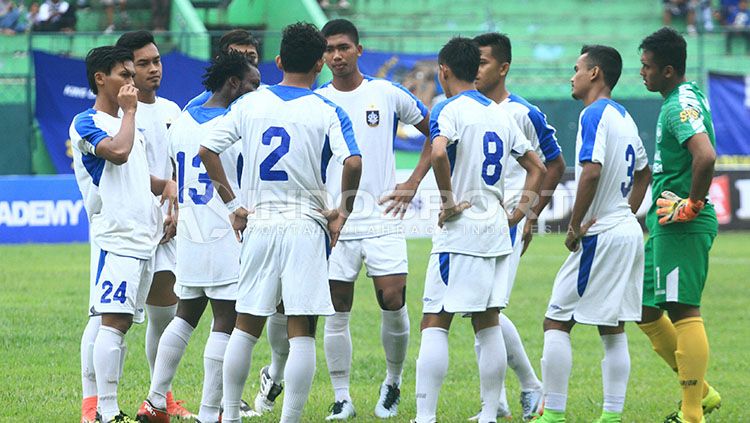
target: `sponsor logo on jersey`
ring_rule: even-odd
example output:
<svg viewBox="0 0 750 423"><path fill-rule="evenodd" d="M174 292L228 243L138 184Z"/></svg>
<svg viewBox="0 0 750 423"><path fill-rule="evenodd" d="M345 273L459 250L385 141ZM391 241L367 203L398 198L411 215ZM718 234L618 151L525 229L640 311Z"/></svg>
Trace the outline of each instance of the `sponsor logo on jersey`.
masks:
<svg viewBox="0 0 750 423"><path fill-rule="evenodd" d="M701 117L700 116L700 111L694 108L690 107L683 109L680 113L680 121L684 123L685 122L689 120L694 121L692 120L696 120Z"/></svg>
<svg viewBox="0 0 750 423"><path fill-rule="evenodd" d="M367 110L366 113L366 120L369 126L371 127L375 127L379 125L380 121L380 119L379 110Z"/></svg>

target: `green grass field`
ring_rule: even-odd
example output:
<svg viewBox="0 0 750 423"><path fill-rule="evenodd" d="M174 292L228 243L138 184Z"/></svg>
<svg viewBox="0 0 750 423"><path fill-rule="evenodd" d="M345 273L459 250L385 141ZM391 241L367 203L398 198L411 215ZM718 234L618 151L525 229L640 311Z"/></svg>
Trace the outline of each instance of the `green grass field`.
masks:
<svg viewBox="0 0 750 423"><path fill-rule="evenodd" d="M80 407L80 338L86 319L88 292L88 244L0 246L0 422L76 422ZM723 395L723 408L710 416L708 422L750 422L750 412L744 402L750 389L748 378L750 371L750 318L746 285L750 267L750 235L743 233L722 233L712 249L709 281L704 294L704 313L711 349L708 379ZM554 277L566 254L560 236L537 237L522 262L508 314L518 327L534 366L538 369L543 340L541 324ZM385 368L379 333L379 313L371 283L363 277L358 282L352 322L354 357L351 386L355 405L359 414L355 421L376 421L373 410ZM664 416L675 409L680 392L675 376L652 350L645 336L633 325L628 325L632 368L624 422L662 422ZM451 346L450 369L443 388L438 413L440 422L462 422L480 408L479 389L470 323L465 319L456 319L450 336ZM603 353L595 328L580 326L573 331L574 365L568 404L568 422L590 422L599 415L602 400L600 363ZM414 391L415 364L419 343L420 302L430 240L409 241L410 275L408 298L413 334L403 378L401 412L394 422L408 422L415 414ZM145 325L135 325L127 337L129 352L120 391L120 406L133 416L150 385L143 344ZM204 318L181 364L173 387L178 398L186 400L187 407L196 412L200 401L202 374L202 352L211 318ZM332 396L319 334L316 378L304 416L304 422L324 421ZM269 359L269 346L264 339L254 350L252 367L244 397L251 401L258 387L257 372ZM517 381L510 371L507 384L513 414L520 417ZM279 406L273 415L252 421L279 421Z"/></svg>

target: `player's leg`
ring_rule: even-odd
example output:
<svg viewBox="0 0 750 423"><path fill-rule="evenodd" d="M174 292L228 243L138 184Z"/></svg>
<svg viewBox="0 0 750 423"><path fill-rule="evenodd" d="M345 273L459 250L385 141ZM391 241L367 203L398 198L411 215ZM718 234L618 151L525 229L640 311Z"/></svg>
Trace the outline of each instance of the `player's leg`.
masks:
<svg viewBox="0 0 750 423"><path fill-rule="evenodd" d="M620 322L618 326L599 326L598 330L604 347L604 358L601 363L603 384L603 410L602 415L598 423L617 423L621 422L630 371L630 360L627 337L624 331L624 322Z"/></svg>
<svg viewBox="0 0 750 423"><path fill-rule="evenodd" d="M82 401L82 412L81 423L93 423L96 418L97 401L96 376L93 359L94 343L101 324L101 316L90 316L82 336L81 343L81 365L82 387L83 398Z"/></svg>
<svg viewBox="0 0 750 423"><path fill-rule="evenodd" d="M283 389L284 372L289 353L289 346L287 322L287 316L284 315L283 304L280 304L276 313L269 317L267 325L267 336L271 350L271 363L261 369L260 376L260 387L254 401L254 413L261 414L272 411L276 399L281 393Z"/></svg>
<svg viewBox="0 0 750 423"><path fill-rule="evenodd" d="M479 422L488 422L496 420L507 366L507 354L503 337L503 332L500 326L499 317L499 309L491 308L486 311L473 313L471 318L476 340L479 345L478 363L480 382L480 390L482 401L482 409L479 416Z"/></svg>
<svg viewBox="0 0 750 423"><path fill-rule="evenodd" d="M110 422L121 413L118 402L118 386L121 375L120 370L124 357L125 342L124 337L132 324L132 315L123 313L102 313L102 323L99 329L95 340L93 352L94 367L97 375L97 403L102 422Z"/></svg>
<svg viewBox="0 0 750 423"><path fill-rule="evenodd" d="M146 302L147 327L146 329L145 346L147 359L149 364L150 374L153 375L154 367L159 341L162 334L175 315L177 310L177 305L178 299L174 292L175 275L170 271L156 271L154 275L151 287Z"/></svg>
<svg viewBox="0 0 750 423"><path fill-rule="evenodd" d="M281 419L282 422L299 422L311 388L316 366L315 332L317 323L317 316L288 316L288 333L290 346L289 359L283 376L286 382L286 387Z"/></svg>
<svg viewBox="0 0 750 423"><path fill-rule="evenodd" d="M241 397L251 364L252 352L260 337L267 317L238 312L235 326L227 343L222 370L222 375L224 410L221 420L226 423L239 423L241 419L240 413Z"/></svg>
<svg viewBox="0 0 750 423"><path fill-rule="evenodd" d="M232 330L236 321L235 301L228 299L215 299L211 298L211 306L213 317L213 325L204 349L204 375L201 402L198 418L201 422L218 422L219 418L222 396L222 369L226 350ZM236 287L234 296L236 299Z"/></svg>
<svg viewBox="0 0 750 423"><path fill-rule="evenodd" d="M434 423L436 418L438 398L448 367L449 358L448 353L448 333L453 317L452 313L441 312L437 313L424 313L421 324L421 338L416 369L416 423Z"/></svg>

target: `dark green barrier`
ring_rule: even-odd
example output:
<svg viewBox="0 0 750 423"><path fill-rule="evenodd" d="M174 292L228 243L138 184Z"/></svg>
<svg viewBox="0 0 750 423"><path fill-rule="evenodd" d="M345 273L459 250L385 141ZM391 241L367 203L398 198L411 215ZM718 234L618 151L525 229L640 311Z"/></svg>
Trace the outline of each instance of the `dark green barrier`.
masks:
<svg viewBox="0 0 750 423"><path fill-rule="evenodd" d="M27 174L31 173L31 147L29 141L31 125L29 121L28 110L26 104L0 104L0 128L3 128L2 139L0 143L0 174Z"/></svg>

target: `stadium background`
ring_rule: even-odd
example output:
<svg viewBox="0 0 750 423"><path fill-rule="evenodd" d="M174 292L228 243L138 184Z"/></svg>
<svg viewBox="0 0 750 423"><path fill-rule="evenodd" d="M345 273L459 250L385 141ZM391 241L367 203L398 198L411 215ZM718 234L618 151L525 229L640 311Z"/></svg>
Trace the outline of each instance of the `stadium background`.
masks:
<svg viewBox="0 0 750 423"><path fill-rule="evenodd" d="M617 47L624 59L623 74L613 95L635 117L650 157L653 153L654 129L662 97L645 89L639 76L638 42L661 25L661 0L519 0L515 1L441 0L350 0L351 7L322 9L316 0L172 0L170 31L156 35L162 55L170 53L199 67L192 69L165 66L164 76L189 78L182 93L185 99L199 92L200 61L206 61L215 52L217 40L226 29L243 27L260 39L265 82L272 83L273 68L268 65L278 51L281 27L301 19L322 26L329 18L346 17L360 27L368 73L400 80L429 104L436 93L432 61L438 49L453 35L471 36L488 31L507 32L513 43L513 63L507 85L516 93L539 105L556 128L568 164L573 163L575 133L581 104L571 99L569 79L581 44L596 43ZM80 60L91 47L114 43L119 34L102 34L103 9L97 0L89 8L78 11L77 33L37 33L0 37L0 176L0 202L0 244L16 243L86 241L85 213L75 202L79 196L72 177L60 174L52 159L52 150L64 150L66 139L44 135L40 122L51 116L37 112L59 100L64 107L66 94L51 92L39 102L41 79L57 82L73 62L60 62L59 68L35 66L35 56ZM53 358L58 351L45 352L37 348L43 340L58 340L60 352L75 355L85 304L86 244L67 246L0 246L0 308L7 317L0 320L0 361L12 368L27 353L36 367L62 362ZM750 229L750 94L750 56L743 54L742 40L735 40L735 55L724 53L725 34L719 26L710 32L699 31L688 39L688 78L697 81L711 96L718 136L719 165L711 192L723 229ZM712 348L712 368L722 366L719 386L733 385L731 392L747 392L748 355L730 339L747 339L747 314L737 319L731 310L745 309L741 285L750 269L750 253L745 232L721 234L712 257L711 281L732 281L707 292L732 301L708 319ZM5 410L0 412L0 421L14 421L18 411L31 409L23 390L32 389L30 398L44 398L53 393L72 411L77 402L76 358L63 359L65 376L49 377L45 372L28 369L22 361L0 381L0 402ZM555 235L541 238L519 274L522 280L544 279L544 289L523 288L513 296L519 300L511 314L541 316L554 272L562 261L561 238ZM630 335L634 355L641 351L644 357L634 359L634 372L659 374L664 385L673 380L637 332ZM541 230L553 231L563 225L572 203L572 175L569 171L546 215L551 224ZM410 300L419 299L429 241L410 241ZM403 172L412 168L417 158L408 129L400 129L396 166ZM150 5L147 0L132 0L127 4L132 29L148 28ZM519 326L536 367L541 346L536 317L531 323ZM128 364L140 374L122 389L137 403L144 391L143 364L131 357ZM312 402L321 409L329 394L324 362L319 362ZM576 379L585 386L571 389L571 397L599 386L598 363L592 372ZM471 408L455 416L469 415L476 407L476 380L470 378L469 395L455 395ZM662 391L634 383L642 380L634 373L629 395L660 396ZM732 407L708 421L740 422L748 414ZM30 321L33 310L42 313L42 319L55 318L51 311L64 312L65 318L48 327ZM366 377L357 374L351 383L378 383L379 355ZM410 301L413 334L410 357L415 356L419 337L415 329L419 302ZM78 109L56 110L61 117L51 124L66 128ZM598 362L596 338L587 337L580 348L594 349L592 364ZM19 327L40 328L41 337L14 335ZM200 346L193 346L192 369L199 375ZM644 421L639 410L628 406L629 421ZM579 404L594 409L598 389ZM359 284L357 295L366 298L372 295L367 284ZM472 369L473 352L467 351L461 368ZM656 410L643 408L644 415L661 415L671 410L663 407ZM23 271L30 263L40 265L41 275ZM253 368L267 356L267 350L259 349ZM136 352L142 333L129 336ZM36 291L29 293L22 287L33 278ZM379 352L379 345L363 343L361 348ZM354 332L370 330L363 318ZM722 301L710 300L707 307L722 307ZM404 376L413 384L413 365ZM675 20L674 25L684 31L685 21ZM376 306L361 304L365 309L376 314ZM327 81L331 74L324 70L319 80ZM460 340L470 342L466 333L458 332ZM305 416L325 415L320 409ZM372 356L354 358L363 363ZM668 384L663 392L676 390ZM70 421L51 417L47 421Z"/></svg>

